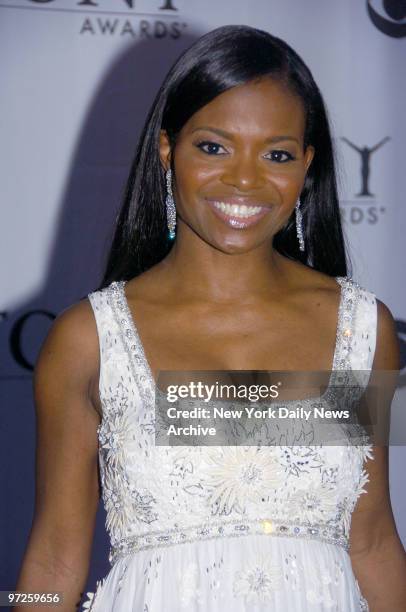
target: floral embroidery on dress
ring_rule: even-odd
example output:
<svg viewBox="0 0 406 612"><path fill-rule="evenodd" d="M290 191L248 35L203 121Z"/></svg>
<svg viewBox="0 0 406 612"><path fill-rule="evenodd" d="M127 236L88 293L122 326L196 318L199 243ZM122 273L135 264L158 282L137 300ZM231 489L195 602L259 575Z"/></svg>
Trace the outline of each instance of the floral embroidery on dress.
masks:
<svg viewBox="0 0 406 612"><path fill-rule="evenodd" d="M280 567L274 563L270 556L262 556L255 560L247 563L244 568L236 572L233 581L233 592L235 597L244 597L247 603L254 603L263 602L271 599L273 592L281 586L282 574Z"/></svg>
<svg viewBox="0 0 406 612"><path fill-rule="evenodd" d="M111 478L115 485L111 488L105 485L103 494L106 513L106 526L108 530L124 532L128 529L134 520L149 524L157 519L157 513L153 511L152 507L155 502L155 498L145 489L138 490L132 482L119 476L117 473L112 473ZM110 468L105 471L109 473Z"/></svg>
<svg viewBox="0 0 406 612"><path fill-rule="evenodd" d="M103 490L103 496L106 513L106 529L114 533L124 533L127 528L131 525L133 519L131 501L127 494L124 484L117 474L111 474L111 480L107 480ZM104 472L108 475L108 469Z"/></svg>
<svg viewBox="0 0 406 612"><path fill-rule="evenodd" d="M288 502L290 511L293 519L301 522L314 523L319 523L327 518L333 512L336 507L336 495L335 491L314 483L310 483L306 489L300 489L291 494Z"/></svg>
<svg viewBox="0 0 406 612"><path fill-rule="evenodd" d="M306 590L306 598L309 603L314 604L322 604L324 608L329 609L336 605L336 601L332 598L329 592L322 583L314 586Z"/></svg>
<svg viewBox="0 0 406 612"><path fill-rule="evenodd" d="M196 562L188 564L190 565L178 575L178 584L181 607L183 609L188 609L192 602L201 603L201 595L199 587L199 577L200 573L199 568Z"/></svg>
<svg viewBox="0 0 406 612"><path fill-rule="evenodd" d="M170 474L174 476L177 476L184 479L187 474L192 474L194 470L192 461L187 457L179 457L173 460L173 468Z"/></svg>
<svg viewBox="0 0 406 612"><path fill-rule="evenodd" d="M362 494L367 493L367 489L365 487L369 481L369 477L367 471L361 467L358 482L353 487L349 493L338 506L345 533L349 534L351 522L352 513L359 498ZM371 447L354 447L354 452L358 452L360 466L364 464L365 458L373 459Z"/></svg>
<svg viewBox="0 0 406 612"><path fill-rule="evenodd" d="M306 598L309 603L316 604L322 604L325 608L329 609L336 605L337 602L331 597L331 585L338 579L337 568L335 566L335 574L333 579L329 570L325 565L314 567L314 574L308 582L308 585L306 589Z"/></svg>
<svg viewBox="0 0 406 612"><path fill-rule="evenodd" d="M213 506L213 514L228 514L234 510L240 513L244 513L248 501L255 504L259 501L280 483L282 475L280 464L271 453L269 448L243 447L226 447L210 452L207 456L208 465L206 479L206 483L211 492L209 496L209 501Z"/></svg>
<svg viewBox="0 0 406 612"><path fill-rule="evenodd" d="M105 415L98 428L99 446L99 452L102 463L103 496L106 513L106 528L110 531L124 533L130 526L135 517L140 522L150 523L157 519L157 514L152 509L155 499L148 490L137 489L128 474L129 459L136 450L137 441L140 437L140 430L131 417L128 392L121 380L115 389L103 397Z"/></svg>
<svg viewBox="0 0 406 612"><path fill-rule="evenodd" d="M110 415L114 415L118 414L121 415L127 412L128 408L128 391L121 380L113 389L109 389L110 392L105 394L103 398L103 407L106 414Z"/></svg>
<svg viewBox="0 0 406 612"><path fill-rule="evenodd" d="M369 459L372 460L374 460L373 450L373 446L370 444L366 445L361 446L362 456L363 461L365 461Z"/></svg>
<svg viewBox="0 0 406 612"><path fill-rule="evenodd" d="M332 466L328 467L324 467L322 471L322 482L323 486L334 486L337 484L339 476L339 470L338 466Z"/></svg>
<svg viewBox="0 0 406 612"><path fill-rule="evenodd" d="M125 464L126 445L133 439L131 436L132 428L132 424L126 414L114 414L111 418L104 422L100 428L99 433L100 448L104 453L106 462L110 464L114 469Z"/></svg>
<svg viewBox="0 0 406 612"><path fill-rule="evenodd" d="M309 473L311 469L319 469L324 465L323 460L317 447L301 446L285 446L281 448L280 464L285 468L286 473L298 477L304 473Z"/></svg>

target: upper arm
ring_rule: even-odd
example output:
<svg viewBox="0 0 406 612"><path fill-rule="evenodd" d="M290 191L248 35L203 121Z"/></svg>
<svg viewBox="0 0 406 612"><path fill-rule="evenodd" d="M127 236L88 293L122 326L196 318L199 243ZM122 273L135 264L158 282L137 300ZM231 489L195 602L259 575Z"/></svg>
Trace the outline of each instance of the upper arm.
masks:
<svg viewBox="0 0 406 612"><path fill-rule="evenodd" d="M366 462L365 468L370 480L366 486L366 494L362 494L359 498L352 517L350 537L350 554L357 554L379 545L388 537L397 537L396 529L390 501L389 484L388 447L380 437L380 442L372 447L373 459ZM400 351L395 322L390 311L383 302L377 299L377 336L375 353L372 368L371 379L375 373L377 382L381 387L385 382L385 388L380 395L380 402L378 409L385 412L388 419L390 415L390 406L396 387L397 376L400 366ZM379 371L385 371L384 376L380 378Z"/></svg>
<svg viewBox="0 0 406 612"><path fill-rule="evenodd" d="M44 561L60 559L68 565L80 559L84 562L90 557L95 518L99 499L97 427L100 420L90 398L91 384L99 368L99 358L97 329L89 301L84 300L63 311L54 321L42 347L35 367L33 383L37 426L35 515L29 546L43 556Z"/></svg>

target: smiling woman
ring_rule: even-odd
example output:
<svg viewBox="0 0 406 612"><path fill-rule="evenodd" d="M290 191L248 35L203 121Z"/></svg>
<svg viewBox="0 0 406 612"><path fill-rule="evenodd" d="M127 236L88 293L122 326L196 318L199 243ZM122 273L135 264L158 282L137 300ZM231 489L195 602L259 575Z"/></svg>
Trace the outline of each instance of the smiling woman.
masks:
<svg viewBox="0 0 406 612"><path fill-rule="evenodd" d="M228 89L195 113L183 127L177 136L173 163L176 180L174 191L178 217L178 234L188 240L188 228L208 244L227 253L242 253L262 245L286 225L302 189L305 176L314 155L314 148L309 144L304 151L305 114L302 102L277 80L267 77ZM162 130L160 151L163 165L169 170L172 147L167 133ZM250 231L238 232L233 230L250 228Z"/></svg>
<svg viewBox="0 0 406 612"><path fill-rule="evenodd" d="M18 586L21 591L63 591L65 612L75 609L87 577L96 508L102 493L111 545L111 570L89 595L83 609L94 612L189 612L343 611L400 612L405 609L405 560L392 515L388 489L387 452L362 433L354 442L342 426L340 442L308 445L307 407L322 414L331 407L334 385L347 373L367 373L355 388L365 392L372 370L399 370L399 351L392 314L380 300L349 277L337 195L334 154L324 102L309 70L291 47L269 33L245 26L224 26L206 34L187 50L171 68L150 110L135 156L102 283L95 291L57 317L42 349L34 372L38 421L37 498L36 514ZM289 407L286 430L262 434L261 444L240 437L236 446L157 446L158 421L154 402L160 391L158 372L165 370L187 372L197 370L332 371L325 394L280 402ZM389 408L395 386L386 395Z"/></svg>

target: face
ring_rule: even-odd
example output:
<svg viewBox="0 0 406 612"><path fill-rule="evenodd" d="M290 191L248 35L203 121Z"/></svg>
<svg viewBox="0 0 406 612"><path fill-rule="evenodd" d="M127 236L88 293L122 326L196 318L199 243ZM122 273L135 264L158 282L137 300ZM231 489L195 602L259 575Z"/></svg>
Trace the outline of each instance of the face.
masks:
<svg viewBox="0 0 406 612"><path fill-rule="evenodd" d="M303 151L305 117L301 101L280 84L269 78L235 87L221 94L193 115L179 133L175 148L172 152L166 133L161 130L160 143L160 158L166 170L172 155L174 164L173 193L177 211L177 241L189 234L226 253L244 252L272 242L272 238L287 222L301 193L306 174L314 154L312 146Z"/></svg>

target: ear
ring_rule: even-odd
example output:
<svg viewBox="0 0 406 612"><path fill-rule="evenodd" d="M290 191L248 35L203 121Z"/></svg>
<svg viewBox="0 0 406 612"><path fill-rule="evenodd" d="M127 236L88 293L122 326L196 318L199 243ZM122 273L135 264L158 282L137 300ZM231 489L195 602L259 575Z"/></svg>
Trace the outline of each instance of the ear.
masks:
<svg viewBox="0 0 406 612"><path fill-rule="evenodd" d="M304 156L305 166L305 170L307 174L307 172L313 159L315 152L315 150L313 146L309 145L306 149L305 155Z"/></svg>
<svg viewBox="0 0 406 612"><path fill-rule="evenodd" d="M169 139L167 134L165 130L160 130L159 146L160 154L160 159L165 171L169 169L170 165L171 155L171 149Z"/></svg>

